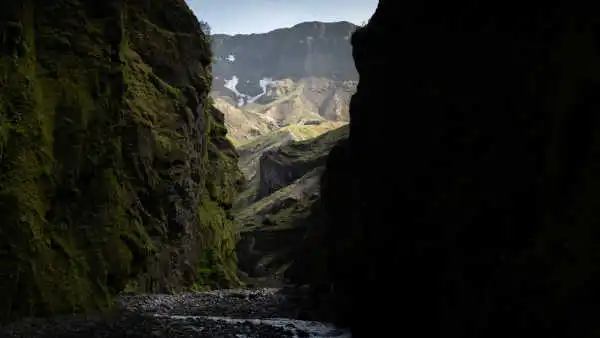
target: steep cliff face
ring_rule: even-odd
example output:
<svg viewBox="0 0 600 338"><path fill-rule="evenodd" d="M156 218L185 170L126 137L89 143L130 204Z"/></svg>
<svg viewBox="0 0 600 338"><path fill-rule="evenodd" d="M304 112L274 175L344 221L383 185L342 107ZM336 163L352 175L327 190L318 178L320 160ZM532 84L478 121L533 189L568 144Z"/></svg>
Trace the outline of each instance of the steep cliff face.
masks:
<svg viewBox="0 0 600 338"><path fill-rule="evenodd" d="M293 142L268 151L261 162L260 175L260 182L251 181L252 184L260 183L259 187L254 189L253 199L235 202L235 221L241 228L240 240L237 246L240 270L251 277L284 279L284 274L296 255L310 255L314 251L305 251L303 240L308 226L314 226L319 216L310 210L315 210L314 203L319 200L319 183L329 151L339 141L347 138L349 129L347 125L308 140ZM244 191L241 197L243 198L248 191ZM260 195L261 190L265 195Z"/></svg>
<svg viewBox="0 0 600 338"><path fill-rule="evenodd" d="M240 158L238 164L245 176L249 180L258 180L257 172L259 168L260 159L265 152L285 146L292 142L308 140L313 139L325 133L342 127L348 124L344 122L324 122L314 123L312 124L295 124L280 128L276 131L256 138L248 142L242 144L236 148Z"/></svg>
<svg viewBox="0 0 600 338"><path fill-rule="evenodd" d="M263 198L282 188L287 186L313 169L324 165L329 152L336 142L347 137L349 128L345 126L324 134L315 139L292 143L264 152L260 158L258 171L259 177L259 184L256 195L256 200Z"/></svg>
<svg viewBox="0 0 600 338"><path fill-rule="evenodd" d="M315 266L315 255L308 257L305 271L327 271L325 280L311 281L333 291L338 318L353 327L353 337L373 337L377 329L417 332L422 336L459 337L596 336L600 306L585 295L597 296L600 279L599 248L600 179L598 174L600 141L598 83L600 66L598 35L590 10L569 5L528 8L482 8L471 2L441 4L433 11L422 3L407 5L401 13L394 13L390 1L381 0L369 24L352 35L353 53L360 80L350 108L350 137L330 153L321 188L327 230L321 234L326 267ZM391 41L401 41L403 53L392 59L387 56ZM399 72L399 82L392 88L386 88L385 79ZM398 108L390 108L385 99L396 93ZM390 288L384 296L376 292L382 288ZM392 156L398 164L387 163Z"/></svg>
<svg viewBox="0 0 600 338"><path fill-rule="evenodd" d="M234 234L229 226L228 210L243 179L236 165L237 157L231 144L226 140L222 114L212 108L207 96L211 85L211 46L184 1L46 1L28 0L1 3L0 8L0 276L0 320L25 316L95 309L109 304L112 296L126 287L146 291L177 291L193 286L226 285L235 280Z"/></svg>

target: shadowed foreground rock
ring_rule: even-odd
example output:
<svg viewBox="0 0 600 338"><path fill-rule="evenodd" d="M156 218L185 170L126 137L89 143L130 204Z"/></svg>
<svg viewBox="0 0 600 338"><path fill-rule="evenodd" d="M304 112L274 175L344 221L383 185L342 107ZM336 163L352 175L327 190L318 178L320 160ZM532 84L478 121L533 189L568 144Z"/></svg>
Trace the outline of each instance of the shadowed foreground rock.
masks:
<svg viewBox="0 0 600 338"><path fill-rule="evenodd" d="M333 286L337 320L351 325L355 337L373 337L372 322L382 331L392 326L425 337L594 337L600 334L598 297L600 292L600 64L598 52L598 16L592 11L566 4L541 7L480 6L475 2L462 1L436 5L435 10L423 3L412 3L394 14L391 1L382 0L368 25L352 36L353 53L360 80L351 105L350 139L332 150L322 180L322 197L327 226L325 232L312 231L312 241L319 239L326 254L325 266L317 268L315 255L307 257L303 278L315 285ZM385 288L391 291L385 298L373 297L371 290ZM310 271L328 271L326 276L310 276ZM395 82L385 81L396 73ZM391 56L391 47L399 50Z"/></svg>

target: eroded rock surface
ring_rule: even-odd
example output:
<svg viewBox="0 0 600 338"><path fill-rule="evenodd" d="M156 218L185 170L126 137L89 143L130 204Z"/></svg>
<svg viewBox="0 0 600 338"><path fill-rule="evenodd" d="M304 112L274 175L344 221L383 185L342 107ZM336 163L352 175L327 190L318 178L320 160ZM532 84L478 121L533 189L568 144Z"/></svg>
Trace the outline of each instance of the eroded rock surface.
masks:
<svg viewBox="0 0 600 338"><path fill-rule="evenodd" d="M3 1L0 8L0 173L0 322L26 316L89 311L107 306L116 293L126 288L144 292L170 292L186 290L194 285L224 287L235 284L235 238L228 211L243 181L233 146L227 139L222 113L211 106L207 96L211 85L211 50L209 41L184 1L70 1L66 0L48 1Z"/></svg>

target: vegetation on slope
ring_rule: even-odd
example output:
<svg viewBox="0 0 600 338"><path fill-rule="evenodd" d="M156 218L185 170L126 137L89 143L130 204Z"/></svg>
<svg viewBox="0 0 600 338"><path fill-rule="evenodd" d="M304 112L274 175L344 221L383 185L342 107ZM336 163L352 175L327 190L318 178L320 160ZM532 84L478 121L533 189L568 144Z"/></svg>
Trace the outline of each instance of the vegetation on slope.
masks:
<svg viewBox="0 0 600 338"><path fill-rule="evenodd" d="M263 170L270 170L274 176L280 176L279 180L273 177L279 184L278 189L274 189L260 199L259 187L252 187L256 200L250 199L236 205L235 220L241 231L241 241L237 244L240 269L251 277L282 276L301 249L306 229L309 223L313 221L311 217L315 202L319 200L320 177L324 169L324 161L330 149L339 141L347 138L349 129L347 125L327 132L320 136L312 139L293 142L273 149L264 154L260 162L270 168L259 168L260 174L255 176L264 177ZM265 157L275 161L277 165L267 164ZM264 184L259 180L255 180L257 185Z"/></svg>
<svg viewBox="0 0 600 338"><path fill-rule="evenodd" d="M326 133L314 139L296 142L274 149L264 152L259 161L259 184L256 198L260 199L288 185L314 168L324 165L328 153L339 140L347 138L349 131L349 127L347 125Z"/></svg>
<svg viewBox="0 0 600 338"><path fill-rule="evenodd" d="M326 78L318 78L308 77L295 82L289 79L282 79L268 83L266 93L253 102L248 103L240 107L236 107L237 101L236 95L228 89L220 91L212 91L211 95L215 100L217 107L227 115L227 125L233 139L242 142L257 136L263 135L280 127L295 124L315 124L320 122L329 121L347 122L349 120L348 113L348 107L351 95L356 91L356 81L337 81Z"/></svg>
<svg viewBox="0 0 600 338"><path fill-rule="evenodd" d="M248 181L246 186L238 196L234 205L234 210L239 210L256 200L259 186L259 177L257 173L261 156L268 151L288 144L295 141L300 141L312 139L326 132L347 124L343 122L323 122L323 123L312 125L293 125L287 126L266 135L258 137L238 147L237 151L239 155L239 159L238 164Z"/></svg>
<svg viewBox="0 0 600 338"><path fill-rule="evenodd" d="M258 113L250 112L242 108L236 107L230 99L226 97L220 97L212 94L216 107L225 114L225 122L228 132L228 137L235 146L238 147L248 141L262 135L265 135L275 130L279 129L279 125L273 120L268 117Z"/></svg>
<svg viewBox="0 0 600 338"><path fill-rule="evenodd" d="M222 286L235 282L235 236L228 211L244 178L236 167L237 156L226 137L222 117L211 109L207 96L211 84L210 47L196 20L183 1L104 1L98 2L26 0L2 3L0 9L0 252L0 321L24 316L97 309L109 305L113 296L125 287L141 291L176 291L191 287Z"/></svg>
<svg viewBox="0 0 600 338"><path fill-rule="evenodd" d="M237 148L240 158L239 164L241 170L247 178L251 180L255 175L258 168L259 159L265 151L278 148L294 141L302 141L312 139L327 132L341 127L347 124L344 122L323 122L318 124L310 125L295 124L283 127L273 132L256 138L248 142L242 144Z"/></svg>

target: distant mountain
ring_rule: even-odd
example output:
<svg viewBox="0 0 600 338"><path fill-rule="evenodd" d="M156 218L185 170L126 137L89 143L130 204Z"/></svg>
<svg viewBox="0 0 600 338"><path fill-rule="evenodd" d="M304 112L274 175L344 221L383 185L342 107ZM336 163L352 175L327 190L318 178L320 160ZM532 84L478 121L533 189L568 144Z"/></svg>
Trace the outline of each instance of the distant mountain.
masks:
<svg viewBox="0 0 600 338"><path fill-rule="evenodd" d="M325 23L321 22L304 22L289 28L278 29L267 33L243 35L213 35L213 50L216 60L213 66L213 96L229 96L237 106L261 100L269 93L269 88L277 85L274 81L288 79L295 83L307 78L315 78L326 79L330 87L343 86L349 81L355 86L358 76L353 62L349 38L357 26L348 22Z"/></svg>
<svg viewBox="0 0 600 338"><path fill-rule="evenodd" d="M350 98L356 90L358 78L352 57L350 38L357 26L347 22L326 23L318 22L305 22L289 28L285 28L262 34L213 36L213 51L214 55L212 96L216 107L224 113L229 139L233 141L240 157L238 164L249 182L233 205L234 220L242 230L241 240L237 245L240 270L253 278L280 274L289 262L288 254L303 237L304 230L302 220L318 197L320 176L323 170L326 156L335 143L348 136L349 106Z"/></svg>
<svg viewBox="0 0 600 338"><path fill-rule="evenodd" d="M350 98L356 87L356 82L350 81L338 83L325 78L305 78L296 82L288 79L275 81L270 85L266 94L253 103L249 103L241 107L237 106L235 100L229 96L213 95L215 106L225 114L228 136L236 146L251 140L256 137L267 134L285 126L300 124L311 126L323 123L328 121L345 122L349 121L348 108Z"/></svg>

